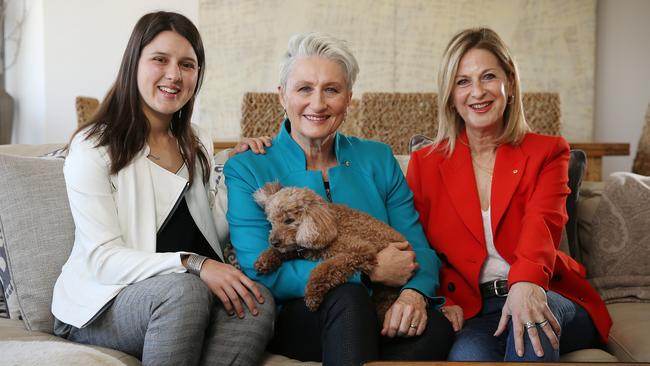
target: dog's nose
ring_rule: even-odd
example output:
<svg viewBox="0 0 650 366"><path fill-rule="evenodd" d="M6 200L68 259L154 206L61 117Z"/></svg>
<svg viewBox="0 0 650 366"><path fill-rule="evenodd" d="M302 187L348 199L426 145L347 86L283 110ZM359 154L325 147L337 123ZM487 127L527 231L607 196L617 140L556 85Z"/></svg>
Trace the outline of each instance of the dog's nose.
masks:
<svg viewBox="0 0 650 366"><path fill-rule="evenodd" d="M270 244L271 246L276 248L279 247L280 243L280 241L275 239L272 239L270 242Z"/></svg>

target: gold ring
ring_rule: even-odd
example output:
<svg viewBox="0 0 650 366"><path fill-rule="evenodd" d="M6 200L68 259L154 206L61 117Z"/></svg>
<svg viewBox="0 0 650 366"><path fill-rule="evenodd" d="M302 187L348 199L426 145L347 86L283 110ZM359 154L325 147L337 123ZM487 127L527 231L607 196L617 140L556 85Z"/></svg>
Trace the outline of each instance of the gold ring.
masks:
<svg viewBox="0 0 650 366"><path fill-rule="evenodd" d="M410 328L415 328L416 330L417 326L416 324L412 324L411 323Z"/></svg>
<svg viewBox="0 0 650 366"><path fill-rule="evenodd" d="M525 329L527 330L532 328L536 326L535 322L531 321L527 321L524 325Z"/></svg>

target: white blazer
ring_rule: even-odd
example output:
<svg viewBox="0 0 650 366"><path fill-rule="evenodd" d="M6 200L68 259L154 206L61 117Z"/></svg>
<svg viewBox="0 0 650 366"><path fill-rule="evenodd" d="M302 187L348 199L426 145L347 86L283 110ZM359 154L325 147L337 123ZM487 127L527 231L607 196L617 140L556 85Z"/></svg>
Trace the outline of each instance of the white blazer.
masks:
<svg viewBox="0 0 650 366"><path fill-rule="evenodd" d="M148 160L149 149L148 145L124 168L114 175L109 174L109 158L106 147L95 147L95 141L86 139L86 131L81 131L72 141L63 169L70 206L75 225L75 242L69 258L56 282L53 293L52 312L55 317L68 324L80 328L87 324L100 310L126 286L157 275L187 272L181 261L181 253L156 253L156 236L162 225L175 208L187 188L188 180L178 175L171 174ZM218 255L223 257L221 246L227 240L228 228L225 216L227 205L227 195L223 182L217 190L212 162L213 148L211 139L205 134L198 132L209 158L211 175L209 182L203 185L202 170L198 162L193 184L185 195L189 210L197 226Z"/></svg>

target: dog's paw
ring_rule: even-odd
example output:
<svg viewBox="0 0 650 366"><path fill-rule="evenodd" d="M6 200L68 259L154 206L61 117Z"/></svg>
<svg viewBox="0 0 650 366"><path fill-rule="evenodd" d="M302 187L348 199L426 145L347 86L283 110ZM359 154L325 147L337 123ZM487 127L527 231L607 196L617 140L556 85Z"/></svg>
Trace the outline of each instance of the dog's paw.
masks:
<svg viewBox="0 0 650 366"><path fill-rule="evenodd" d="M317 311L322 301L322 299L318 299L313 297L309 297L305 296L305 303L308 309L313 312Z"/></svg>
<svg viewBox="0 0 650 366"><path fill-rule="evenodd" d="M305 291L305 303L307 307L310 311L316 311L319 307L323 300L322 290L321 292L314 286L310 286L309 283Z"/></svg>
<svg viewBox="0 0 650 366"><path fill-rule="evenodd" d="M268 261L258 260L253 264L255 269L258 274L265 274L269 273L273 271L272 267Z"/></svg>

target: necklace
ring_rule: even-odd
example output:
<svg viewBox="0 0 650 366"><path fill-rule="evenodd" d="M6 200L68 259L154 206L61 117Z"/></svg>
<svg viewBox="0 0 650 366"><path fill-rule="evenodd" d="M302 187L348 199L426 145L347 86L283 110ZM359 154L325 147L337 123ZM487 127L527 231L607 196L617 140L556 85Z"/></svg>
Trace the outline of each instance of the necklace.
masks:
<svg viewBox="0 0 650 366"><path fill-rule="evenodd" d="M492 153L487 163L487 166L481 164L473 152L471 155L473 165L475 172L475 178L481 206L481 209L487 209L490 204L491 187L493 175L495 158L496 154Z"/></svg>
<svg viewBox="0 0 650 366"><path fill-rule="evenodd" d="M490 175L491 177L493 174L494 166L495 154L492 154L488 162L488 166L483 166L472 152L471 156L473 165L474 166L480 170Z"/></svg>
<svg viewBox="0 0 650 366"><path fill-rule="evenodd" d="M161 159L160 157L155 155L151 153L150 152L147 156L147 157L157 161L160 161Z"/></svg>

